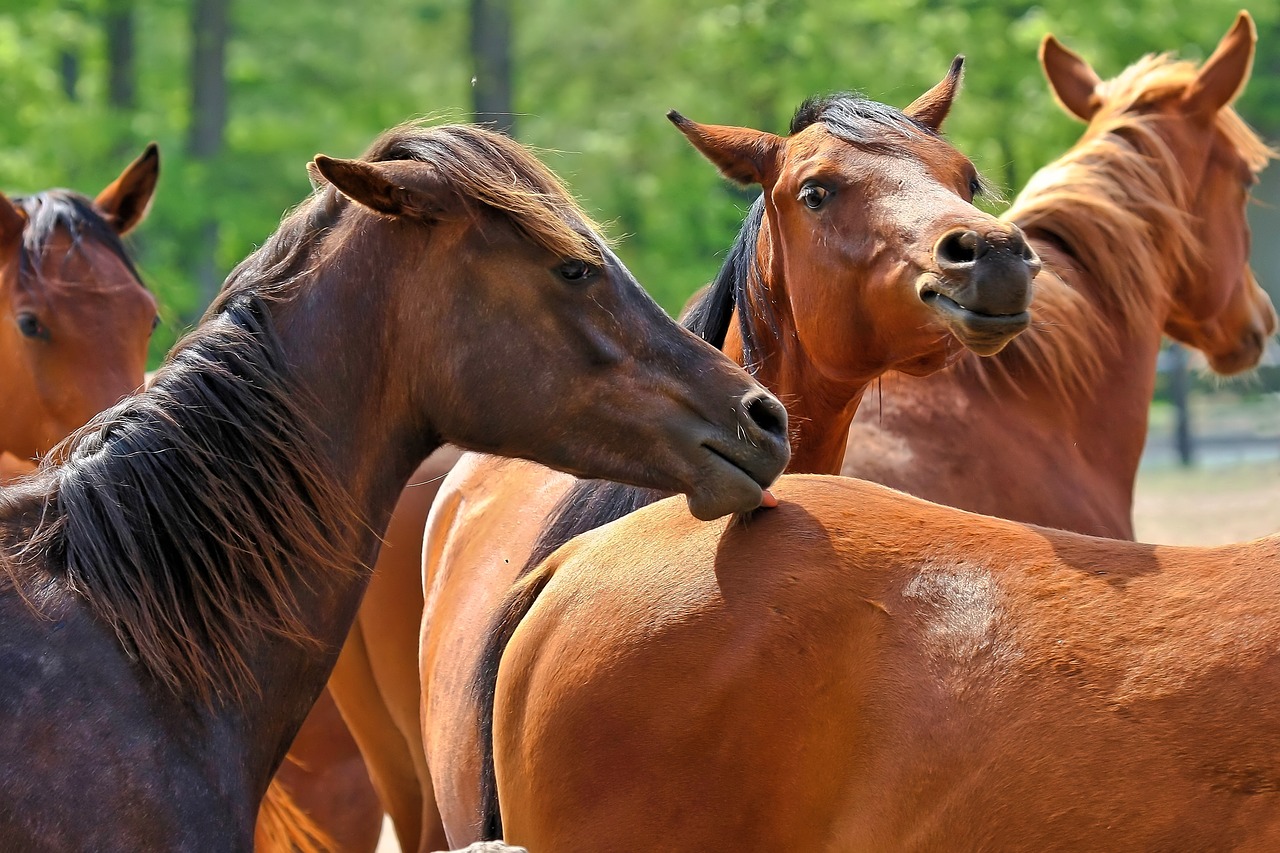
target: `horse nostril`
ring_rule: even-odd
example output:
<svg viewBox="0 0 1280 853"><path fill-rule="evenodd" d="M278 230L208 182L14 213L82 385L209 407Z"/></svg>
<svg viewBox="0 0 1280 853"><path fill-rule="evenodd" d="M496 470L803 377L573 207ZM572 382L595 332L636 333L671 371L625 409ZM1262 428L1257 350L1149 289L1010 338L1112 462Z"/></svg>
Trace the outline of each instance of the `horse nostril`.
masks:
<svg viewBox="0 0 1280 853"><path fill-rule="evenodd" d="M965 266L973 263L986 253L988 246L975 230L956 230L944 235L935 246L934 254L937 262L944 267L954 267Z"/></svg>
<svg viewBox="0 0 1280 853"><path fill-rule="evenodd" d="M779 401L771 395L762 392L754 395L744 400L744 412L748 419L767 435L786 438L787 430L787 414L785 409Z"/></svg>

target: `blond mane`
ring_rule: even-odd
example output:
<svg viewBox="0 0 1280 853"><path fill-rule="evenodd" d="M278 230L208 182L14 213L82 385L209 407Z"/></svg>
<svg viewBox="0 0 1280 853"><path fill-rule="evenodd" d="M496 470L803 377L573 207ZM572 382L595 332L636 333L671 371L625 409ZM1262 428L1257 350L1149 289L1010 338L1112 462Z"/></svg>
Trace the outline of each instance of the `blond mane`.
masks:
<svg viewBox="0 0 1280 853"><path fill-rule="evenodd" d="M1032 328L1012 342L998 358L968 357L960 368L976 372L983 381L998 380L1016 392L1020 376L1035 375L1068 404L1096 382L1117 342L1110 330L1116 326L1136 331L1167 311L1171 284L1193 272L1204 247L1190 210L1192 192L1179 162L1160 134L1162 118L1145 107L1186 90L1198 71L1193 63L1153 54L1142 59L1098 89L1103 103L1081 139L1068 153L1035 174L1002 219L1019 224L1032 240L1046 240L1065 249L1076 262L1069 270L1046 270L1037 278ZM1275 154L1228 105L1218 112L1217 126L1250 171L1257 174ZM1087 293L1075 286L1085 276L1094 282Z"/></svg>

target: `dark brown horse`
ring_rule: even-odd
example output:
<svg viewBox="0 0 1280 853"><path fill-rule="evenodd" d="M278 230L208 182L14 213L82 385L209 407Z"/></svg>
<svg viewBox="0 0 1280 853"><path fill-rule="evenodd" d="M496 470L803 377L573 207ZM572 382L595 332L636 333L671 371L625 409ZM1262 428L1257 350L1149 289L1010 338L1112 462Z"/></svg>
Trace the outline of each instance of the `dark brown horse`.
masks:
<svg viewBox="0 0 1280 853"><path fill-rule="evenodd" d="M144 218L159 176L159 152L153 144L94 199L60 188L10 200L0 193L0 402L0 454L12 458L0 464L0 472L17 473L95 415L142 385L148 342L157 319L156 301L143 284L120 239Z"/></svg>
<svg viewBox="0 0 1280 853"><path fill-rule="evenodd" d="M0 717L0 848L19 850L248 850L259 802L293 735L324 683L354 615L392 505L414 466L442 441L532 458L576 472L688 492L690 508L705 517L752 508L788 458L783 407L735 365L668 319L607 249L551 174L513 141L472 127L391 130L358 162L317 157L316 170L331 184L303 204L261 250L237 267L200 327L179 345L148 389L97 418L56 454L62 460L0 495Z"/></svg>

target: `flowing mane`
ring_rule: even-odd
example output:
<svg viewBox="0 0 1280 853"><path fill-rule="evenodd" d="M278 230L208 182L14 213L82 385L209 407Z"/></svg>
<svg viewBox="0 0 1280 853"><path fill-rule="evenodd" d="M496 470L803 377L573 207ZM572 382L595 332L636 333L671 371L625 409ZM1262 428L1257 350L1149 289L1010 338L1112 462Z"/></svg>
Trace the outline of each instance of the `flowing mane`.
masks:
<svg viewBox="0 0 1280 853"><path fill-rule="evenodd" d="M93 202L86 196L66 189L53 189L29 196L14 198L12 203L26 215L27 223L23 230L19 258L20 282L39 281L39 259L43 257L48 243L60 230L65 230L72 240L72 250L78 250L82 242L88 239L107 247L141 285L141 277L116 231L93 206Z"/></svg>
<svg viewBox="0 0 1280 853"><path fill-rule="evenodd" d="M1103 315L1131 328L1151 316L1170 298L1166 282L1185 276L1198 260L1197 248L1202 243L1189 210L1192 199L1180 163L1161 138L1158 115L1135 113L1135 109L1182 91L1196 77L1196 65L1164 55L1146 56L1098 90L1104 104L1083 138L1063 157L1040 170L1001 218L1018 224L1033 239L1046 239L1065 250L1077 263L1066 279L1043 272L1037 281L1033 327L1012 341L998 357L982 359L967 355L957 367L1019 394L1017 375L1036 374L1067 404L1099 379L1105 355L1117 346ZM1217 126L1253 173L1261 172L1274 153L1229 106L1218 112ZM1087 296L1072 285L1073 274L1087 274L1102 286Z"/></svg>
<svg viewBox="0 0 1280 853"><path fill-rule="evenodd" d="M343 484L336 482L318 449L324 446L319 430L304 414L305 392L294 383L271 318L270 303L288 301L315 277L326 237L352 203L327 186L300 204L262 248L234 269L201 325L178 345L148 390L104 412L58 447L36 476L0 495L0 576L32 605L53 617L72 596L81 599L150 673L171 690L207 701L242 695L256 688L244 654L269 637L313 644L288 581L302 564L320 580L359 569L350 536L364 524ZM476 128L403 126L384 133L365 156L371 160L414 159L434 164L477 214L481 206L508 218L530 239L567 257L600 258L600 248L565 222L590 222L551 173L513 140Z"/></svg>

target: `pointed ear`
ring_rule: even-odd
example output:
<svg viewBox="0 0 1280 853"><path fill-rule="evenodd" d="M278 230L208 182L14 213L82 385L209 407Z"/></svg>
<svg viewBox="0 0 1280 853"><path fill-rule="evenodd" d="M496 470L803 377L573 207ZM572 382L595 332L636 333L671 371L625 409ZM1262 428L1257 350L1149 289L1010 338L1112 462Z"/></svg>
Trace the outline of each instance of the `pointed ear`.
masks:
<svg viewBox="0 0 1280 853"><path fill-rule="evenodd" d="M1257 38L1254 22L1247 11L1241 11L1231 29L1223 38L1213 53L1200 69L1195 80L1188 88L1183 102L1189 111L1207 117L1214 116L1222 108L1233 102L1242 91L1250 76Z"/></svg>
<svg viewBox="0 0 1280 853"><path fill-rule="evenodd" d="M437 171L428 164L416 161L401 161L371 162L337 159L317 154L307 170L313 177L317 174L348 197L366 207L383 214L429 221L436 221L458 205L455 192L441 180Z"/></svg>
<svg viewBox="0 0 1280 853"><path fill-rule="evenodd" d="M120 176L103 190L94 201L94 205L119 235L124 235L140 223L147 213L158 181L160 162L158 146L153 142L148 145L142 154L127 167Z"/></svg>
<svg viewBox="0 0 1280 853"><path fill-rule="evenodd" d="M26 214L10 201L4 194L0 192L0 248L7 249L11 246L15 246L20 240L27 221Z"/></svg>
<svg viewBox="0 0 1280 853"><path fill-rule="evenodd" d="M1047 34L1042 41L1039 52L1040 62L1055 99L1067 112L1086 122L1090 121L1101 105L1101 100L1095 91L1102 81L1086 61L1064 46L1052 34Z"/></svg>
<svg viewBox="0 0 1280 853"><path fill-rule="evenodd" d="M673 110L667 113L668 119L681 131L694 147L716 166L725 177L742 184L770 184L776 178L779 154L785 144L781 137L766 132L745 128L697 124Z"/></svg>
<svg viewBox="0 0 1280 853"><path fill-rule="evenodd" d="M954 99L959 90L962 80L965 57L959 54L954 59L946 76L938 83L919 97L903 110L904 114L918 121L936 131L940 131L943 122L949 113Z"/></svg>

